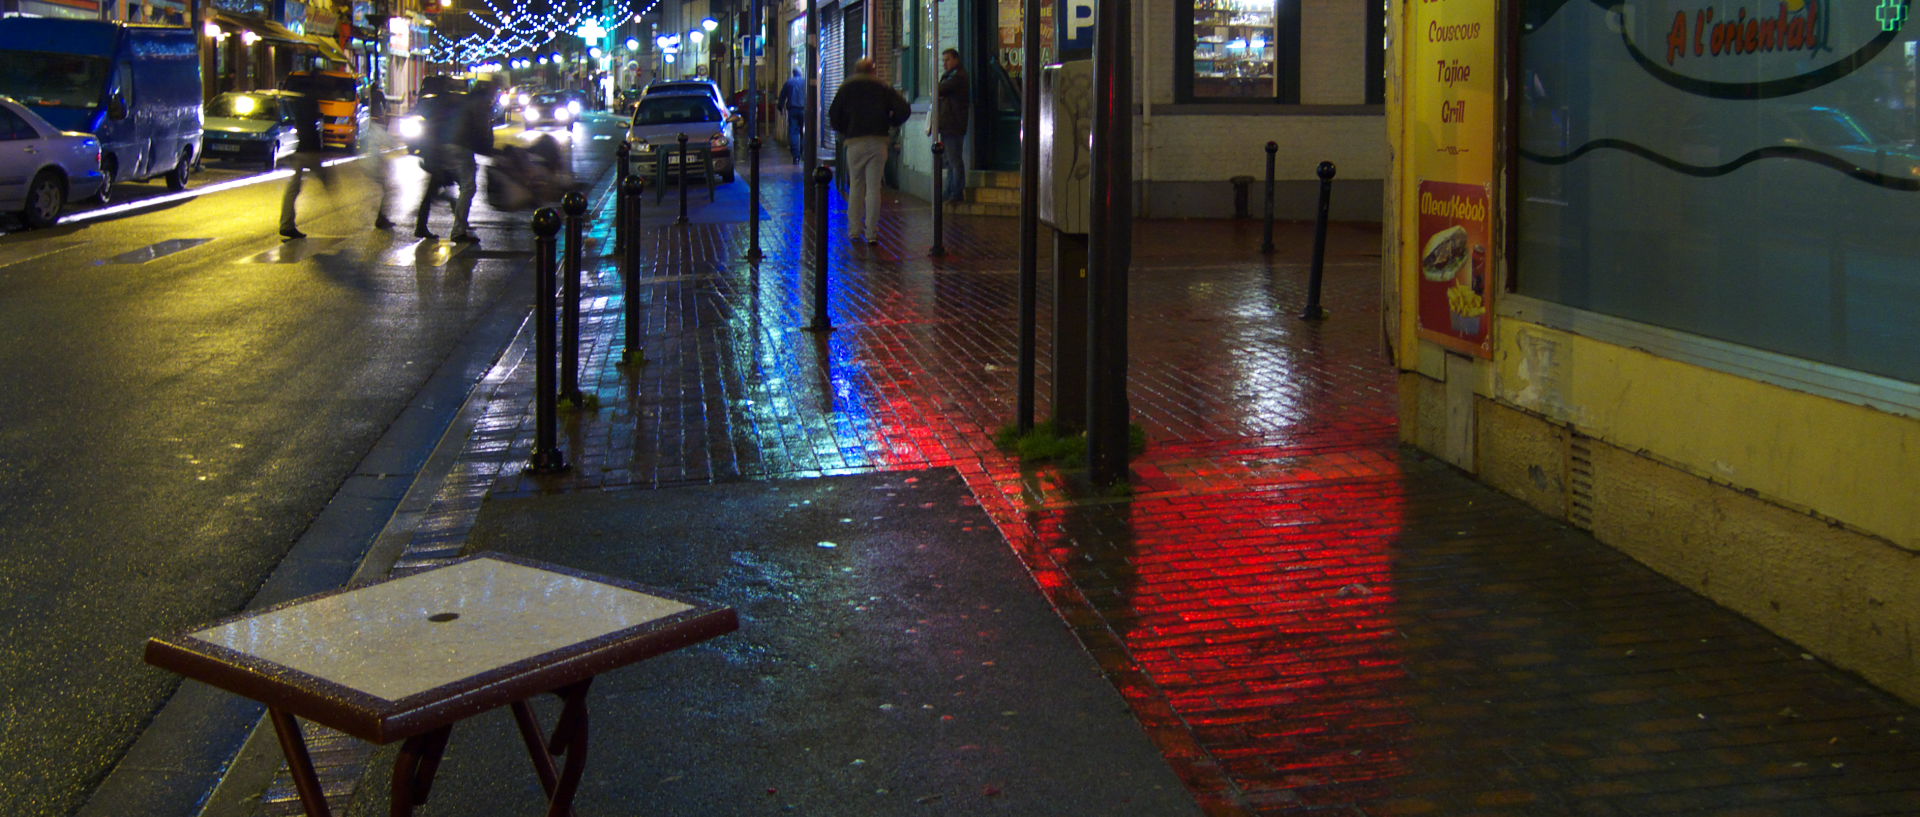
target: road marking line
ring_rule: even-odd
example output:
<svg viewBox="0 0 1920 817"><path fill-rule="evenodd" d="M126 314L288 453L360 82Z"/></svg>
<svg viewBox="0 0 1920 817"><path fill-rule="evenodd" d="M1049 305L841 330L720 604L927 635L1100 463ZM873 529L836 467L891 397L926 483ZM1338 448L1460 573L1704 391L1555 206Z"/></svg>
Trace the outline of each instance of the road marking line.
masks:
<svg viewBox="0 0 1920 817"><path fill-rule="evenodd" d="M248 263L277 264L296 263L333 249L347 240L343 237L325 238L287 241L274 248L252 255L244 260Z"/></svg>
<svg viewBox="0 0 1920 817"><path fill-rule="evenodd" d="M46 258L52 255L80 246L86 242L75 240L44 243L30 243L8 248L18 252L0 252L0 271L17 265Z"/></svg>

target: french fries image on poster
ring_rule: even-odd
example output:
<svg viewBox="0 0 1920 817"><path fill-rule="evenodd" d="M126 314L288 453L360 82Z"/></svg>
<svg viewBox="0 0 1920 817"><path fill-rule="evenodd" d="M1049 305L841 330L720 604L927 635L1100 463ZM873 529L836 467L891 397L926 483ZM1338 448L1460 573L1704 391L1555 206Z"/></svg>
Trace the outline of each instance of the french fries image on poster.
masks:
<svg viewBox="0 0 1920 817"><path fill-rule="evenodd" d="M1419 311L1421 328L1441 342L1483 352L1487 335L1488 293L1488 251L1490 196L1487 186L1422 181L1419 186Z"/></svg>

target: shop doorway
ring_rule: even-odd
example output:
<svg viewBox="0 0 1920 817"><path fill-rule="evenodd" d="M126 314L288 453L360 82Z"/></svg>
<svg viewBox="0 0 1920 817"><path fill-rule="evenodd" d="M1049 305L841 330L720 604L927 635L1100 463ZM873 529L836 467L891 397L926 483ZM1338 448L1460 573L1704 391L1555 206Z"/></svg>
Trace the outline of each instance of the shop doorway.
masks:
<svg viewBox="0 0 1920 817"><path fill-rule="evenodd" d="M971 84L973 108L968 144L970 168L1009 171L1018 169L1020 158L1020 130L1023 106L1024 0L971 0L971 11L963 21L963 41L973 45L962 54ZM1042 34L1042 65L1054 62L1054 48L1050 34L1054 1L1042 0L1039 21Z"/></svg>

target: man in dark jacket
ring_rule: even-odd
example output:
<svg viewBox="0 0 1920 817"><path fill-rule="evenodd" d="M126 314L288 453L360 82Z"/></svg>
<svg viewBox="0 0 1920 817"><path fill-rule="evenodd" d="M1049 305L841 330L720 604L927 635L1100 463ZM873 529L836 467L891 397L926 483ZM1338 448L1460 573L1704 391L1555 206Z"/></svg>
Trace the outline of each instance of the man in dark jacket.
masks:
<svg viewBox="0 0 1920 817"><path fill-rule="evenodd" d="M433 200L440 189L450 183L458 185L458 195L453 204L454 223L450 238L457 242L478 243L478 238L470 230L469 217L477 179L477 155L490 155L494 152L491 119L493 92L491 82L475 82L468 93L444 93L429 98L431 104L423 103L427 148L423 153L423 162L428 167L429 181L416 218L416 237L430 239L438 237L427 228Z"/></svg>
<svg viewBox="0 0 1920 817"><path fill-rule="evenodd" d="M777 102L787 119L787 127L790 150L795 164L800 164L802 157L803 135L803 126L808 101L807 84L799 68L794 68L791 77L782 87L777 96Z"/></svg>
<svg viewBox="0 0 1920 817"><path fill-rule="evenodd" d="M942 54L944 70L937 87L938 98L936 119L939 139L943 144L943 155L947 175L943 185L943 193L949 201L963 201L966 187L965 156L964 148L970 113L970 100L968 80L957 50L949 48Z"/></svg>
<svg viewBox="0 0 1920 817"><path fill-rule="evenodd" d="M322 159L323 143L316 89L308 78L296 77L291 80L288 89L296 93L290 102L296 119L297 148L294 157L293 175L284 190L280 220L280 235L287 239L304 239L307 235L296 228L296 203L302 189L304 176L309 172L317 173L323 185L328 183Z"/></svg>
<svg viewBox="0 0 1920 817"><path fill-rule="evenodd" d="M869 58L863 58L856 63L854 74L839 88L829 108L829 119L833 128L842 135L849 172L848 211L847 220L851 240L877 244L881 181L892 138L891 129L906 122L911 114L909 105L900 93L877 77L874 62Z"/></svg>

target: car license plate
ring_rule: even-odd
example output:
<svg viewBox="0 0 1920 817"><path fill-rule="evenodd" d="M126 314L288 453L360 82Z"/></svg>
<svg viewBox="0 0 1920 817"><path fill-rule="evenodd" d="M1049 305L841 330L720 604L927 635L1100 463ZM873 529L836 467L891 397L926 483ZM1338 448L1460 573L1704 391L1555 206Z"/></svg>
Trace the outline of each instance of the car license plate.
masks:
<svg viewBox="0 0 1920 817"><path fill-rule="evenodd" d="M234 144L229 144L215 143L207 146L208 152L223 153L238 152L241 146Z"/></svg>

